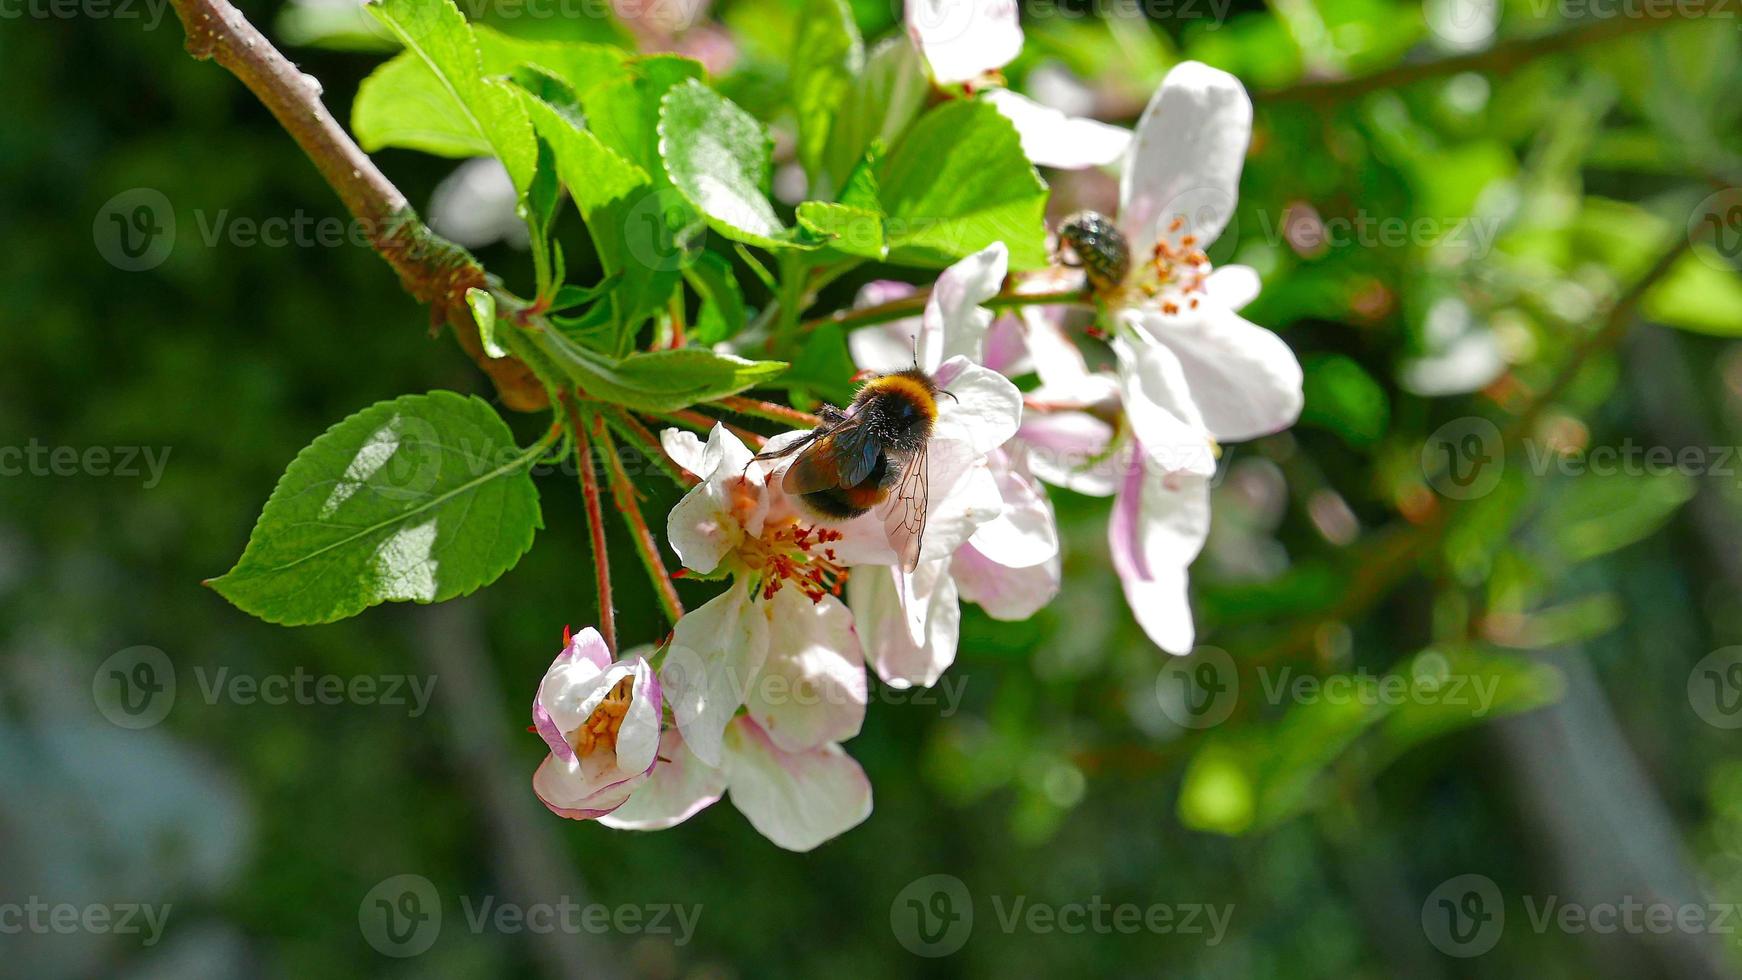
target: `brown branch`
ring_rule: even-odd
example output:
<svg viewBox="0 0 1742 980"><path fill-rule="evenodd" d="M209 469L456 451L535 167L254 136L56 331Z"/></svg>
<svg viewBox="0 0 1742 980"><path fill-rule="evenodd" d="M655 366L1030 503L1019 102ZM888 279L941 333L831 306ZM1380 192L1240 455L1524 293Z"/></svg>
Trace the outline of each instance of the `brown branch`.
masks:
<svg viewBox="0 0 1742 980"><path fill-rule="evenodd" d="M1446 77L1466 72L1507 73L1541 57L1675 24L1693 22L1706 16L1717 4L1689 4L1680 14L1658 17L1615 16L1588 20L1574 27L1527 37L1508 39L1484 50L1404 64L1359 76L1313 79L1253 94L1258 103L1333 102L1351 99L1382 90L1405 86L1428 79Z"/></svg>
<svg viewBox="0 0 1742 980"><path fill-rule="evenodd" d="M586 427L572 399L565 393L560 397L575 443L575 454L594 561L598 596L599 630L614 655L620 652L617 644L611 578L598 478L594 468L594 458Z"/></svg>
<svg viewBox="0 0 1742 980"><path fill-rule="evenodd" d="M826 324L857 327L877 324L922 315L932 292L930 287L924 287L905 297L878 305L854 309L845 309L800 324L798 330L802 335ZM1083 290L1065 290L1045 293L1000 293L980 305L990 309L1002 309L1033 305L1092 306L1092 301Z"/></svg>
<svg viewBox="0 0 1742 980"><path fill-rule="evenodd" d="M544 386L524 363L511 358L492 359L485 355L463 296L468 288L485 286L485 272L467 251L433 233L417 216L405 198L349 136L321 102L318 81L298 69L227 0L171 0L187 32L186 49L197 60L213 60L236 76L261 102L302 149L368 236L372 248L394 268L403 286L417 301L431 306L435 323L447 322L470 357L492 378L506 406L521 411L537 410L549 404Z"/></svg>
<svg viewBox="0 0 1742 980"><path fill-rule="evenodd" d="M597 441L614 501L630 530L632 539L661 604L671 624L675 625L684 613L683 605L660 553L658 543L639 507L636 492L617 452L616 446L606 428L606 419L595 414L593 436Z"/></svg>

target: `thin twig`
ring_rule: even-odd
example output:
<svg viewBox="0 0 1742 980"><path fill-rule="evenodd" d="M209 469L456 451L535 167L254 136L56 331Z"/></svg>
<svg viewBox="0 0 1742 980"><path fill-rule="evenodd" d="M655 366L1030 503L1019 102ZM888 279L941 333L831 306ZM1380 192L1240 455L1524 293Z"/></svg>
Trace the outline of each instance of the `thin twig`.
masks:
<svg viewBox="0 0 1742 980"><path fill-rule="evenodd" d="M829 315L804 322L799 328L799 333L807 333L819 327L830 324L852 327L865 326L897 320L922 314L931 295L931 287L924 287L908 296L882 304L855 309L844 309ZM981 304L989 309L1002 309L1033 305L1093 306L1093 302L1087 293L1080 289L1042 293L1002 293Z"/></svg>
<svg viewBox="0 0 1742 980"><path fill-rule="evenodd" d="M810 429L820 426L823 422L818 416L774 403L740 396L729 396L715 400L715 404L732 412Z"/></svg>
<svg viewBox="0 0 1742 980"><path fill-rule="evenodd" d="M613 499L630 531L633 542L670 623L675 625L684 613L683 605L661 555L657 541L641 512L635 491L617 453L617 449L606 428L605 417L595 414L593 435L599 445Z"/></svg>
<svg viewBox="0 0 1742 980"><path fill-rule="evenodd" d="M767 440L763 436L729 422L715 419L695 410L684 409L662 413L649 413L655 417L668 420L705 435L711 432L715 425L722 425L748 445L759 448Z"/></svg>
<svg viewBox="0 0 1742 980"><path fill-rule="evenodd" d="M598 595L599 629L607 645L614 653L618 652L609 563L599 486L590 442L584 422L572 399L564 393L562 402L575 442L575 453L594 561Z"/></svg>
<svg viewBox="0 0 1742 980"><path fill-rule="evenodd" d="M492 379L507 407L528 412L548 406L543 384L526 365L512 358L492 359L485 354L463 299L468 288L485 286L484 270L467 251L432 232L417 216L404 197L348 135L321 102L319 82L296 67L227 0L171 0L187 32L186 48L193 58L214 60L244 83L302 149L367 234L372 248L397 271L402 285L415 299L432 307L437 321L449 324L464 349Z"/></svg>

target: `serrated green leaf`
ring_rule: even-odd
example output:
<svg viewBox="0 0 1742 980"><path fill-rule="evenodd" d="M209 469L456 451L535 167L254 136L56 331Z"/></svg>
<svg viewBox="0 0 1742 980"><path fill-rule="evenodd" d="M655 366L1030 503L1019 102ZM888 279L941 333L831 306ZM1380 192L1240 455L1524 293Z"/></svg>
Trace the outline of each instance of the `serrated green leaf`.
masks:
<svg viewBox="0 0 1742 980"><path fill-rule="evenodd" d="M512 87L497 79L485 76L478 41L457 6L447 0L380 0L368 8L407 49L372 74L359 89L352 120L353 129L365 150L396 145L448 156L495 156L506 168L518 192L524 194L531 183L538 159L530 119Z"/></svg>
<svg viewBox="0 0 1742 980"><path fill-rule="evenodd" d="M439 391L377 403L334 425L305 448L289 465L270 497L235 568L208 583L242 610L270 622L293 625L333 622L385 601L439 602L474 591L509 570L529 548L542 523L537 492L528 471L543 449L520 450L503 420L482 399Z"/></svg>
<svg viewBox="0 0 1742 980"><path fill-rule="evenodd" d="M790 370L779 379L778 385L797 392L803 392L838 405L849 403L854 393L853 378L857 370L849 351L844 328L840 324L826 323L813 331L800 347Z"/></svg>
<svg viewBox="0 0 1742 980"><path fill-rule="evenodd" d="M904 32L874 47L866 57L864 69L846 95L831 126L825 158L825 172L831 184L841 186L875 143L893 147L924 107L932 89L926 67Z"/></svg>
<svg viewBox="0 0 1742 980"><path fill-rule="evenodd" d="M1011 269L1039 268L1047 262L1043 219L1048 189L1025 156L1015 127L989 103L957 100L938 106L921 117L887 159L879 178L891 263L940 268L1001 240L1008 246Z"/></svg>
<svg viewBox="0 0 1742 980"><path fill-rule="evenodd" d="M792 105L798 121L798 158L812 182L812 195L823 196L833 192L820 184L830 131L852 84L863 69L864 47L851 12L844 0L807 0L799 17L789 74Z"/></svg>
<svg viewBox="0 0 1742 980"><path fill-rule="evenodd" d="M781 221L763 191L769 180L772 143L761 123L723 96L693 78L672 87L665 95L660 120L660 152L666 174L675 188L700 212L710 227L729 239L770 249L802 245Z"/></svg>

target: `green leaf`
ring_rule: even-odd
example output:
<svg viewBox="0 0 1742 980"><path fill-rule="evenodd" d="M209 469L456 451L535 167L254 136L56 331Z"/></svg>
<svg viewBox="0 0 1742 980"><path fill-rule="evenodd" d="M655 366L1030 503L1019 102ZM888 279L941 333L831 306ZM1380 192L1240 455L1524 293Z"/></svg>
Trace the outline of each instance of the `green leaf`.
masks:
<svg viewBox="0 0 1742 980"><path fill-rule="evenodd" d="M697 80L690 79L669 89L664 99L659 128L663 166L673 186L701 213L709 226L729 239L770 249L795 246L794 233L782 223L763 191L769 181L772 144L763 126L745 111Z"/></svg>
<svg viewBox="0 0 1742 980"><path fill-rule="evenodd" d="M588 395L638 411L658 413L675 411L703 401L716 399L771 382L788 368L787 363L775 361L753 361L700 348L687 348L638 353L617 360L571 344L559 348L556 359Z"/></svg>
<svg viewBox="0 0 1742 980"><path fill-rule="evenodd" d="M495 297L485 289L473 287L466 291L465 298L478 330L481 343L484 351L491 359L506 356L506 352L496 340L495 329L497 322Z"/></svg>
<svg viewBox="0 0 1742 980"><path fill-rule="evenodd" d="M705 251L697 254L697 261L684 269L686 280L701 299L702 303L697 322L691 332L691 339L700 345L709 346L734 337L746 324L748 315L741 290L729 260L715 252Z"/></svg>
<svg viewBox="0 0 1742 980"><path fill-rule="evenodd" d="M857 370L848 348L845 329L839 324L825 323L810 334L801 346L790 370L779 379L778 385L839 405L846 405L851 401L854 391L853 378Z"/></svg>
<svg viewBox="0 0 1742 980"><path fill-rule="evenodd" d="M520 560L542 524L537 492L528 471L543 449L519 450L502 418L482 399L440 391L377 403L334 425L298 454L275 487L235 568L208 583L239 608L269 622L292 625L333 622L385 601L438 602L468 593L493 581Z"/></svg>
<svg viewBox="0 0 1742 980"><path fill-rule="evenodd" d="M1301 414L1301 423L1318 425L1337 433L1348 444L1357 448L1370 447L1383 437L1389 425L1389 403L1385 391L1356 361L1343 355L1326 355L1315 358L1303 358L1305 404Z"/></svg>
<svg viewBox="0 0 1742 980"><path fill-rule="evenodd" d="M1569 564L1588 560L1640 541L1660 529L1697 490L1693 477L1675 468L1677 460L1666 447L1632 447L1639 452L1633 457L1622 455L1623 447L1610 459L1577 455L1559 461L1548 448L1529 446L1526 461L1533 469L1554 465L1566 478L1555 482L1556 493L1542 513L1539 533L1549 548Z"/></svg>
<svg viewBox="0 0 1742 980"><path fill-rule="evenodd" d="M866 58L864 69L841 103L830 129L824 169L831 185L841 186L873 145L893 146L924 108L932 87L925 65L904 32L875 47Z"/></svg>
<svg viewBox="0 0 1742 980"><path fill-rule="evenodd" d="M800 228L829 249L850 256L880 260L886 256L888 249L885 242L883 216L878 212L832 203L808 201L798 205L797 216Z"/></svg>
<svg viewBox="0 0 1742 980"><path fill-rule="evenodd" d="M1011 269L1041 268L1047 261L1043 215L1049 189L1025 157L1015 127L989 103L957 100L937 106L920 119L887 159L879 177L891 263L940 268L1001 240L1009 247Z"/></svg>
<svg viewBox="0 0 1742 980"><path fill-rule="evenodd" d="M830 190L819 185L830 131L852 86L863 69L864 47L851 11L844 0L807 0L799 17L789 76L792 105L798 120L798 158L812 182L812 193L821 197Z"/></svg>
<svg viewBox="0 0 1742 980"><path fill-rule="evenodd" d="M505 166L517 191L523 194L531 184L537 161L537 150L527 113L513 88L500 80L485 77L478 43L460 10L448 0L380 0L368 8L405 45L405 51L372 74L361 86L353 110L352 127L364 149L373 150L385 146L407 147L447 156L496 156Z"/></svg>
<svg viewBox="0 0 1742 980"><path fill-rule="evenodd" d="M1657 322L1690 332L1725 337L1742 336L1742 275L1727 267L1717 251L1702 244L1676 263L1662 281L1653 286L1643 299L1642 308L1647 317Z"/></svg>

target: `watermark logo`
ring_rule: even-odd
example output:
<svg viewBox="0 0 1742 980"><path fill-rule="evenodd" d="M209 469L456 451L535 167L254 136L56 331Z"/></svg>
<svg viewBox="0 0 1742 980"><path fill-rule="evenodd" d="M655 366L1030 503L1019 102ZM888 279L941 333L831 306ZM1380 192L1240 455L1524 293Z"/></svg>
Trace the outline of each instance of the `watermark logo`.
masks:
<svg viewBox="0 0 1742 980"><path fill-rule="evenodd" d="M151 727L163 721L173 707L176 695L176 673L166 654L158 648L143 645L126 648L111 655L99 665L92 678L93 699L100 713L119 727L138 730Z"/></svg>
<svg viewBox="0 0 1742 980"><path fill-rule="evenodd" d="M933 958L951 955L965 944L973 931L974 904L966 886L957 876L939 873L919 878L900 890L892 903L890 913L891 928L898 942L910 952L920 956Z"/></svg>
<svg viewBox="0 0 1742 980"><path fill-rule="evenodd" d="M115 195L100 208L93 222L93 239L99 254L115 268L131 272L147 271L161 265L172 252L176 237L176 218L168 197L155 188L134 188Z"/></svg>
<svg viewBox="0 0 1742 980"><path fill-rule="evenodd" d="M1730 188L1708 196L1693 210L1688 227L1689 239L1698 244L1702 239L1711 245L1711 251L1696 249L1695 254L1708 264L1726 272L1733 271L1742 261L1742 188Z"/></svg>
<svg viewBox="0 0 1742 980"><path fill-rule="evenodd" d="M1421 915L1424 934L1434 947L1449 956L1464 958L1479 956L1489 951L1497 944L1504 929L1505 913L1501 892L1493 880L1483 875L1471 873L1454 877L1442 883L1430 893L1423 905Z"/></svg>
<svg viewBox="0 0 1742 980"><path fill-rule="evenodd" d="M1465 417L1446 423L1433 432L1424 443L1420 460L1422 472L1428 483L1437 491L1448 498L1466 500L1482 497L1494 490L1503 475L1506 463L1501 432L1492 422L1480 417Z"/></svg>
<svg viewBox="0 0 1742 980"><path fill-rule="evenodd" d="M1189 729L1202 729L1212 727L1226 720L1238 703L1240 683L1233 659L1225 650L1209 646L1197 648L1190 656L1170 658L1159 671L1155 683L1156 696L1165 715L1176 724Z"/></svg>
<svg viewBox="0 0 1742 980"><path fill-rule="evenodd" d="M682 270L695 262L705 239L706 226L693 205L675 188L664 187L643 194L625 214L625 240L631 256L642 265L655 272L673 272Z"/></svg>
<svg viewBox="0 0 1742 980"><path fill-rule="evenodd" d="M416 957L431 948L439 936L442 926L441 899L433 883L424 876L409 873L388 877L365 893L358 910L359 929L370 946L384 955L397 958Z"/></svg>
<svg viewBox="0 0 1742 980"><path fill-rule="evenodd" d="M1687 684L1687 694L1690 705L1698 716L1708 724L1721 729L1742 729L1742 646L1728 646L1713 651L1700 660L1690 672Z"/></svg>

